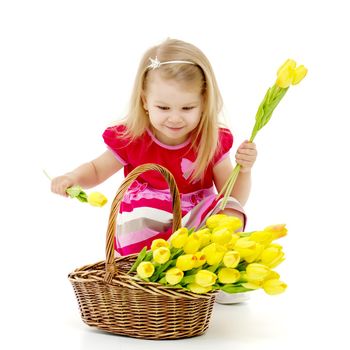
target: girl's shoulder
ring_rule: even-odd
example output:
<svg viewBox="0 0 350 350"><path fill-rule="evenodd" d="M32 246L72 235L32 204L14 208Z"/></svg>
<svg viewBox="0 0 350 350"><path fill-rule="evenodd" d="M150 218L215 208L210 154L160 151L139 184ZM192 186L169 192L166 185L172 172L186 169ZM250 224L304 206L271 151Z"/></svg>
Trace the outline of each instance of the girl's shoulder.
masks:
<svg viewBox="0 0 350 350"><path fill-rule="evenodd" d="M223 142L228 144L228 145L232 146L233 142L233 135L229 129L225 127L221 127L219 128L219 132L218 139L220 144L224 143Z"/></svg>

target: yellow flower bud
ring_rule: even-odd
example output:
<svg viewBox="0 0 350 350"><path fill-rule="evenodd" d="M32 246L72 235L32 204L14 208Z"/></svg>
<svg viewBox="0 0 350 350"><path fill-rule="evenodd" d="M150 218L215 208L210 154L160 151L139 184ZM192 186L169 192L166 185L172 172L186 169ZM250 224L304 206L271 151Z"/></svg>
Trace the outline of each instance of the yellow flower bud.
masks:
<svg viewBox="0 0 350 350"><path fill-rule="evenodd" d="M182 227L176 231L170 236L170 240L171 244L174 248L182 248L186 242L188 238L188 229L184 227Z"/></svg>
<svg viewBox="0 0 350 350"><path fill-rule="evenodd" d="M197 252L193 255L195 255L196 259L194 266L194 268L197 268L205 264L203 263L206 263L206 257L204 253L200 252Z"/></svg>
<svg viewBox="0 0 350 350"><path fill-rule="evenodd" d="M240 273L238 270L231 268L221 268L218 273L218 276L219 282L226 284L230 283L234 283L238 281L240 278Z"/></svg>
<svg viewBox="0 0 350 350"><path fill-rule="evenodd" d="M271 268L278 266L281 262L285 260L284 255L284 253L281 246L277 244L271 244L271 245L264 249L264 250L261 255L260 259L261 263Z"/></svg>
<svg viewBox="0 0 350 350"><path fill-rule="evenodd" d="M156 239L152 241L151 248L152 251L156 250L157 248L164 247L169 248L170 246L169 242L165 241L167 240L161 239Z"/></svg>
<svg viewBox="0 0 350 350"><path fill-rule="evenodd" d="M245 256L244 260L249 263L251 263L258 260L262 253L264 249L264 247L262 244L258 243L256 243L255 247L252 251L250 255Z"/></svg>
<svg viewBox="0 0 350 350"><path fill-rule="evenodd" d="M166 247L159 247L153 251L153 258L155 262L159 264L163 264L165 263L169 260L171 253L170 254L170 249Z"/></svg>
<svg viewBox="0 0 350 350"><path fill-rule="evenodd" d="M301 65L295 69L292 84L294 85L298 84L306 75L308 71L303 65Z"/></svg>
<svg viewBox="0 0 350 350"><path fill-rule="evenodd" d="M200 248L201 248L209 244L210 242L211 233L209 229L207 228L194 232L195 233L199 236L201 241Z"/></svg>
<svg viewBox="0 0 350 350"><path fill-rule="evenodd" d="M188 289L192 292L199 294L205 293L209 292L212 288L212 286L204 287L201 286L195 283L191 283L187 285Z"/></svg>
<svg viewBox="0 0 350 350"><path fill-rule="evenodd" d="M269 279L262 284L262 287L267 294L271 295L275 295L283 293L286 289L287 288L287 284L283 282L278 279Z"/></svg>
<svg viewBox="0 0 350 350"><path fill-rule="evenodd" d="M142 262L138 265L137 269L137 273L139 277L144 278L148 278L152 276L154 272L155 269L153 264L150 262Z"/></svg>
<svg viewBox="0 0 350 350"><path fill-rule="evenodd" d="M250 256L255 253L257 243L249 239L249 237L244 237L238 239L234 247L235 250L238 251L242 259L244 259L249 256Z"/></svg>
<svg viewBox="0 0 350 350"><path fill-rule="evenodd" d="M107 202L107 198L101 193L97 192L91 192L88 196L87 200L90 205L100 207L104 206Z"/></svg>
<svg viewBox="0 0 350 350"><path fill-rule="evenodd" d="M192 254L184 254L186 255L181 255L177 258L176 263L176 267L183 271L187 271L193 269L197 260L196 256Z"/></svg>
<svg viewBox="0 0 350 350"><path fill-rule="evenodd" d="M248 282L242 283L242 286L248 289L256 290L257 289L261 288L262 282L254 281L256 282Z"/></svg>
<svg viewBox="0 0 350 350"><path fill-rule="evenodd" d="M228 250L234 250L235 245L240 237L239 234L233 233L231 237L231 239L228 243L224 245Z"/></svg>
<svg viewBox="0 0 350 350"><path fill-rule="evenodd" d="M201 244L201 240L199 235L197 235L194 231L189 237L183 247L184 252L187 254L192 254L196 253L199 249Z"/></svg>
<svg viewBox="0 0 350 350"><path fill-rule="evenodd" d="M239 252L232 250L227 252L226 252L223 258L223 262L225 266L226 267L231 268L236 268L240 260L240 257Z"/></svg>
<svg viewBox="0 0 350 350"><path fill-rule="evenodd" d="M232 235L231 231L227 228L223 226L221 226L213 229L211 237L211 241L222 245L226 244L231 241Z"/></svg>
<svg viewBox="0 0 350 350"><path fill-rule="evenodd" d="M293 80L294 76L294 71L296 66L296 62L294 60L288 59L279 69L277 73L277 76L276 85L280 87L281 88L285 88L289 87Z"/></svg>
<svg viewBox="0 0 350 350"><path fill-rule="evenodd" d="M249 282L262 281L270 274L270 268L262 264L256 263L250 263L246 268L246 275Z"/></svg>
<svg viewBox="0 0 350 350"><path fill-rule="evenodd" d="M195 276L195 283L203 287L207 287L212 285L215 284L217 277L213 272L206 270L201 270L197 272Z"/></svg>
<svg viewBox="0 0 350 350"><path fill-rule="evenodd" d="M272 232L264 230L265 231L256 231L252 233L249 237L249 239L261 244L265 246L269 245L272 241L273 240L272 233Z"/></svg>
<svg viewBox="0 0 350 350"><path fill-rule="evenodd" d="M201 251L206 256L207 262L210 265L214 265L220 263L223 257L226 252L226 248L221 245L214 243L211 244L203 248Z"/></svg>
<svg viewBox="0 0 350 350"><path fill-rule="evenodd" d="M206 221L206 226L210 229L212 229L218 226L219 226L220 221L221 221L228 216L224 214L217 214L209 217Z"/></svg>
<svg viewBox="0 0 350 350"><path fill-rule="evenodd" d="M287 230L285 226L287 226L284 224L280 224L276 225L272 225L265 228L264 231L268 231L272 233L272 238L273 240L286 236L288 231Z"/></svg>
<svg viewBox="0 0 350 350"><path fill-rule="evenodd" d="M175 285L179 283L182 279L184 275L183 271L178 268L174 267L175 268L170 268L170 269L166 271L165 278L168 284Z"/></svg>

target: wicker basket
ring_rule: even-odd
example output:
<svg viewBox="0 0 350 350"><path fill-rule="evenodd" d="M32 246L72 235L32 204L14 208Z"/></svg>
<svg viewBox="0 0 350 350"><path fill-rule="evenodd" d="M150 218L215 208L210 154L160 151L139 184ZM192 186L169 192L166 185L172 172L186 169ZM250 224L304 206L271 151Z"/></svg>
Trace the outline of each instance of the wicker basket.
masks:
<svg viewBox="0 0 350 350"><path fill-rule="evenodd" d="M173 232L181 226L181 212L179 192L172 174L165 168L155 164L145 164L134 169L126 178L120 187L112 204L109 220L106 243L106 260L79 268L68 275L69 279L73 286L78 302L82 318L85 323L111 333L145 339L177 339L201 335L208 328L216 292L211 292L199 295L184 290L169 288L157 283L146 282L135 279L134 274L128 275L127 273L136 259L137 253L119 258L114 258L114 248L115 222L124 193L133 181L141 174L146 171L153 170L160 172L168 182L173 202Z"/></svg>

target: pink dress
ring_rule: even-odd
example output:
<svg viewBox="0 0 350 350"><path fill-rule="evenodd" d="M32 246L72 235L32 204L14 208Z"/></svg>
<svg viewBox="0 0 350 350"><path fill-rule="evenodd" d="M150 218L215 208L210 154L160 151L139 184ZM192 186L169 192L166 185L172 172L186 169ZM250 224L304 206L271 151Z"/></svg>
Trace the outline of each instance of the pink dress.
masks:
<svg viewBox="0 0 350 350"><path fill-rule="evenodd" d="M116 125L106 129L103 134L104 141L109 149L124 166L124 175L126 176L137 166L147 163L155 163L163 166L171 172L175 179L180 193L182 214L182 225L187 227L196 229L203 226L207 217L220 211L219 206L221 199L217 200L213 180L213 167L228 156L233 143L233 136L228 129L223 128L219 129L219 148L213 160L204 175L204 181L198 181L190 182L189 178L193 170L193 165L196 158L196 154L189 139L180 145L170 146L162 143L148 130L141 136L132 142L121 137L120 133L126 129L124 125ZM118 215L115 242L115 248L117 255L125 255L138 252L145 246L150 247L152 240L159 238L168 239L172 233L172 206L169 188L163 176L155 171L147 171L141 175L134 181L125 194ZM241 211L244 215L244 210L238 201L230 197L226 207Z"/></svg>

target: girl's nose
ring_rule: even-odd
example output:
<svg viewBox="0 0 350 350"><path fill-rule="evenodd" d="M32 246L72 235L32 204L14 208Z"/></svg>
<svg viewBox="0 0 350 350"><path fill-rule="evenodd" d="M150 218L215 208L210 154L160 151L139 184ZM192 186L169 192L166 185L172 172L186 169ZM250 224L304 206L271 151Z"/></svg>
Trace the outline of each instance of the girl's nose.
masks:
<svg viewBox="0 0 350 350"><path fill-rule="evenodd" d="M174 123L174 124L176 123L180 123L184 120L183 119L179 114L173 114L168 117L168 121Z"/></svg>

